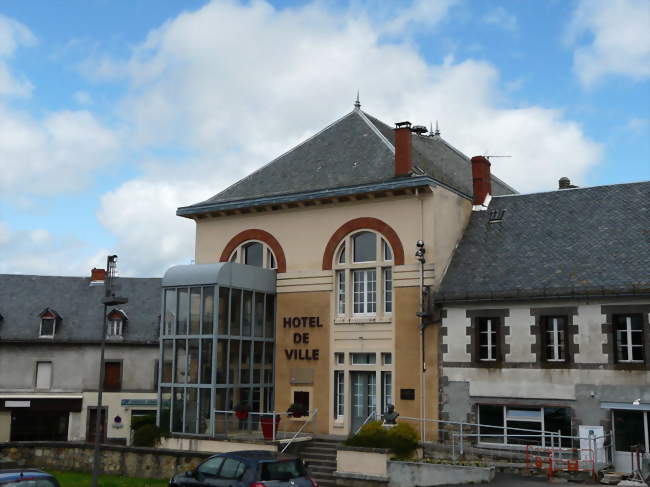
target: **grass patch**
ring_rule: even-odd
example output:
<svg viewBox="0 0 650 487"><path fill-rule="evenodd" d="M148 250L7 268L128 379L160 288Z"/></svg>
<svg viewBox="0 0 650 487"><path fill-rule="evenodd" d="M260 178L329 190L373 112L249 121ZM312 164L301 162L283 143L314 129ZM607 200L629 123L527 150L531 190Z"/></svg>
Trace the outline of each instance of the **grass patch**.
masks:
<svg viewBox="0 0 650 487"><path fill-rule="evenodd" d="M168 480L153 479L133 478L110 475L99 475L98 487L167 487ZM62 487L90 487L93 475L87 473L55 471L53 473L57 478Z"/></svg>

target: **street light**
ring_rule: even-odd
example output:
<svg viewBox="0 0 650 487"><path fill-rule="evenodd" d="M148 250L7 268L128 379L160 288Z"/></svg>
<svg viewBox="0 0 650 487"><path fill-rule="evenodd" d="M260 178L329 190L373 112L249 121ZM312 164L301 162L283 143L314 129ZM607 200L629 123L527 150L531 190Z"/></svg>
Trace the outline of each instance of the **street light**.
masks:
<svg viewBox="0 0 650 487"><path fill-rule="evenodd" d="M97 487L97 479L100 467L100 446L101 440L100 435L101 417L102 399L104 383L104 364L105 348L107 329L107 307L125 304L128 302L128 298L116 296L113 290L113 285L116 275L117 255L112 255L107 257L105 284L105 293L102 299L103 307L102 332L101 338L100 353L98 394L96 410L95 427L95 441L92 476L92 487Z"/></svg>

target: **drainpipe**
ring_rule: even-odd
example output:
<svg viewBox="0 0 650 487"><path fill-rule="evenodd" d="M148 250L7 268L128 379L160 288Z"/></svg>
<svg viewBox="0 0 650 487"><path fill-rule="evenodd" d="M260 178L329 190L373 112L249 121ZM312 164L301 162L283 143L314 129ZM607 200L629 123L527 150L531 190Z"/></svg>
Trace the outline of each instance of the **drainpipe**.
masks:
<svg viewBox="0 0 650 487"><path fill-rule="evenodd" d="M420 263L420 302L419 311L415 314L422 319L419 328L419 353L420 369L419 373L420 385L420 412L421 416L420 427L420 436L424 442L425 437L426 427L424 420L425 416L425 366L424 343L424 319L425 315L424 302L424 265L426 261L424 256L426 252L423 240L418 240L416 244L417 250L415 255Z"/></svg>

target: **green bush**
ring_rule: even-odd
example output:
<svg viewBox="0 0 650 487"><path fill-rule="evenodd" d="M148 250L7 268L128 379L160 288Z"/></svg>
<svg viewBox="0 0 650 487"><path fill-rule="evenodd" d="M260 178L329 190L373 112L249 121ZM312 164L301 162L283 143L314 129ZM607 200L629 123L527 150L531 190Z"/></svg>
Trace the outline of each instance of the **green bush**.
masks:
<svg viewBox="0 0 650 487"><path fill-rule="evenodd" d="M156 413L147 415L134 417L131 423L131 428L134 432L133 441L133 446L154 447L158 445L161 438L167 434L166 430L159 428L156 424Z"/></svg>
<svg viewBox="0 0 650 487"><path fill-rule="evenodd" d="M153 447L157 446L160 441L162 435L162 431L154 424L144 424L134 430L133 444L134 446L147 447Z"/></svg>
<svg viewBox="0 0 650 487"><path fill-rule="evenodd" d="M399 423L391 428L384 428L381 421L373 421L364 425L359 432L345 441L345 445L373 448L385 448L390 449L391 453L398 459L409 459L418 446L419 436L416 430L411 426L405 423Z"/></svg>

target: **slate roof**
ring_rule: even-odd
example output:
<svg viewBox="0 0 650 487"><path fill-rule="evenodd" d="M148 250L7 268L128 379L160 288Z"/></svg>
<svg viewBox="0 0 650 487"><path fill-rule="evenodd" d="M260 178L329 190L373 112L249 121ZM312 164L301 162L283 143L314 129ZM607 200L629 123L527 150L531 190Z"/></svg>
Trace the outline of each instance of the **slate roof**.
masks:
<svg viewBox="0 0 650 487"><path fill-rule="evenodd" d="M206 209L215 210L225 203L291 194L296 194L398 180L394 174L394 131L388 125L358 109L354 110L310 138L206 201L178 209L178 214L187 216ZM472 197L471 163L468 158L450 145L439 136L429 137L412 134L412 148L413 164L423 170L425 174L439 182L467 196ZM516 191L494 176L492 185L494 194L510 194Z"/></svg>
<svg viewBox="0 0 650 487"><path fill-rule="evenodd" d="M576 294L635 294L650 293L650 181L635 183L561 190L542 193L493 197L487 211L472 212L469 224L455 253L437 294L438 301L454 301L524 296L568 296ZM490 215L503 212L503 221L490 223Z"/></svg>
<svg viewBox="0 0 650 487"><path fill-rule="evenodd" d="M0 313L4 319L0 321L0 342L18 340L46 342L98 342L101 338L103 307L102 300L105 289L103 285L89 286L90 278L50 276L0 274ZM118 295L128 297L129 303L115 307L124 310L128 318L123 338L116 343L158 343L161 299L161 280L153 278L119 278L117 282L119 286ZM52 339L39 339L40 321L39 314L46 308L50 308L60 314L61 320L56 326L56 336ZM114 308L108 307L107 313Z"/></svg>

